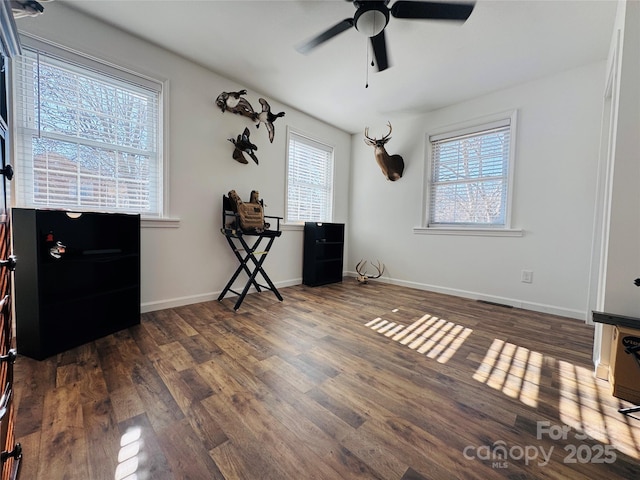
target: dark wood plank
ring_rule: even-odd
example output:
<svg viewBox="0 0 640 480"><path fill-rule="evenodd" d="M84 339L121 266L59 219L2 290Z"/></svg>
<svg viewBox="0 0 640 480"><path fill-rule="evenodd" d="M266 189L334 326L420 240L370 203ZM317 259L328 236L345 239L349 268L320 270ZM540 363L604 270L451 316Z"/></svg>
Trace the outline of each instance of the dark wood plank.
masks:
<svg viewBox="0 0 640 480"><path fill-rule="evenodd" d="M640 477L640 420L618 414L617 409L628 404L610 396L608 383L594 378L591 356L593 328L571 319L373 282L363 287L349 281L313 288L300 285L281 289L285 302L279 302L268 293L247 295L240 312L233 312L234 298L144 314L140 325L39 362L19 357L16 367L17 438L26 447L22 470L29 479L116 478L136 461L138 478L167 479L202 478L438 480L448 478L483 479L565 479L614 480ZM517 457L525 449L549 452L548 463ZM541 425L568 431L563 439L540 433ZM582 448L583 459L571 463L570 449ZM516 449L500 458L501 445ZM606 448L612 458L593 457Z"/></svg>

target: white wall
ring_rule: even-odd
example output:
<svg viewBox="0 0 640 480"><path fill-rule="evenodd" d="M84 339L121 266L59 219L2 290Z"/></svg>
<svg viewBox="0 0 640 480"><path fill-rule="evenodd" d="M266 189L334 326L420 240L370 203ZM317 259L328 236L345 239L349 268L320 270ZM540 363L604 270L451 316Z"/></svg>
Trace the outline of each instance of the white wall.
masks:
<svg viewBox="0 0 640 480"><path fill-rule="evenodd" d="M274 142L270 145L264 125L257 130L245 118L220 111L213 102L221 91L236 91L245 87L182 58L67 8L63 4L52 2L42 16L18 20L18 29L162 80L169 80L169 125L168 150L170 165L170 196L169 215L180 219L179 228L142 228L142 307L145 311L216 298L237 266L237 262L220 231L222 195L234 188L247 200L251 190L257 189L265 200L267 215L284 216L286 129L288 125L300 131L308 133L334 146L336 168L335 221L346 222L347 215L351 135L310 117L267 97L273 111L285 111L286 115L275 122L276 132ZM276 242L265 264L266 270L277 285L300 284L302 275L302 230L293 228L286 230ZM246 125L251 127L251 139L258 147L257 154L261 165L241 165L231 158L233 147L227 139L240 134ZM246 97L256 109L260 92L249 91Z"/></svg>
<svg viewBox="0 0 640 480"><path fill-rule="evenodd" d="M286 125L311 134L335 146L336 176L335 221L347 222L348 243L345 270L351 270L360 258L379 259L387 265L386 281L582 318L586 318L593 213L605 64L594 64L413 118L389 116L395 130L387 151L404 155L406 166L404 178L394 183L385 180L374 161L372 149L363 143L361 134L352 136L269 98L273 110L286 110L286 116L276 122L275 143L269 144L264 126L252 132L261 166L237 164L231 157L232 146L226 139L239 134L247 123L244 118L222 113L213 103L219 92L238 90L244 87L197 65L53 2L43 16L19 20L20 29L169 82L170 215L180 219L179 228L144 228L142 234L142 293L143 311L216 298L237 264L219 230L221 195L233 188L245 196L257 188L267 203L267 214L284 215ZM422 225L425 136L430 129L517 108L518 120L513 227L524 229L523 237L469 237L413 234L413 227ZM265 267L278 285L299 284L302 271L302 230L288 228L275 245ZM519 282L522 268L535 271L532 285ZM373 136L383 133L384 125L370 125ZM260 93L249 91L247 97L255 106Z"/></svg>
<svg viewBox="0 0 640 480"><path fill-rule="evenodd" d="M640 164L640 73L640 2L628 2L620 1L613 34L608 62L612 80L610 107L603 114L612 116L610 121L605 121L607 128L603 135L605 146L601 160L603 166L602 170L610 172L608 182L611 188L602 191L603 216L607 221L602 232L602 258L596 309L614 314L640 318L640 291L632 281L640 276ZM595 331L594 348L594 358L597 376L607 379L613 326L598 324Z"/></svg>
<svg viewBox="0 0 640 480"><path fill-rule="evenodd" d="M403 178L391 183L382 176L373 156L373 149L363 144L362 135L354 135L349 233L350 245L347 265L351 271L360 258L379 259L387 266L386 281L473 298L478 298L582 319L586 318L590 254L605 66L603 62L586 66L413 118L389 118L393 126L392 140L387 144L387 152L403 154L406 166ZM426 134L433 129L512 109L518 110L512 227L524 230L522 237L426 235L414 234L412 228L422 224L423 206L423 190ZM520 281L522 269L533 270L533 284L525 284ZM379 136L384 132L384 125L378 125L376 134L372 125L370 135Z"/></svg>
<svg viewBox="0 0 640 480"><path fill-rule="evenodd" d="M611 198L611 210L608 237L606 280L603 284L604 292L604 301L601 307L609 312L632 316L640 316L640 290L633 284L633 280L640 276L640 88L640 2L624 2L621 6L616 24L614 40L620 39L620 58L617 77L618 85L616 89L618 96L613 101L616 106L614 124L614 132L612 153L613 159L613 186Z"/></svg>

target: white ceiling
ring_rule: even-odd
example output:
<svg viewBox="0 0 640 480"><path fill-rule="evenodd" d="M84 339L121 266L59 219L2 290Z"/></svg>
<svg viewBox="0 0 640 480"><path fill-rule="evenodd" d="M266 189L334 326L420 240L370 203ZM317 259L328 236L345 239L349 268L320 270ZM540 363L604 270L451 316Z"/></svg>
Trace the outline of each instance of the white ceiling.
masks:
<svg viewBox="0 0 640 480"><path fill-rule="evenodd" d="M353 3L342 0L239 1L147 0L59 0L44 7L55 8L55 3L64 3L184 56L270 99L286 104L352 133L361 132L366 125L385 124L388 117L429 111L578 66L607 58L617 0L478 0L469 20L463 24L438 21L391 19L385 31L391 67L381 73L367 66L368 39L353 28L344 32L305 56L293 47L355 13ZM212 91L212 98L221 93Z"/></svg>

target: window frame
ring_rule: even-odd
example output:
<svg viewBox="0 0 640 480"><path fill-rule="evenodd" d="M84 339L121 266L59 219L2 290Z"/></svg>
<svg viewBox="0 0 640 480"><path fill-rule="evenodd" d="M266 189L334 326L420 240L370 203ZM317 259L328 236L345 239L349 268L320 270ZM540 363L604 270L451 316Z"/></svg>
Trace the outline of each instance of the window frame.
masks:
<svg viewBox="0 0 640 480"><path fill-rule="evenodd" d="M517 110L513 110L489 115L479 118L434 129L425 134L425 172L423 182L423 200L422 225L414 228L414 233L423 234L477 235L498 236L521 236L523 231L512 227L512 212L517 126ZM510 133L506 188L507 188L506 201L504 207L504 224L482 224L466 223L434 224L430 222L433 178L433 139L453 138L469 134L488 132L502 123L508 123Z"/></svg>
<svg viewBox="0 0 640 480"><path fill-rule="evenodd" d="M306 221L313 221L330 223L333 222L335 210L335 147L328 142L289 126L288 125L286 139L285 170L285 194L284 225L295 226L303 226ZM291 161L290 152L291 141L296 137L300 139L306 140L310 143L317 144L327 148L327 152L330 152L330 169L331 177L329 198L331 203L328 210L330 218L319 220L315 219L291 220L288 215L289 209L289 191L290 187L289 182L289 174Z"/></svg>
<svg viewBox="0 0 640 480"><path fill-rule="evenodd" d="M114 78L117 82L133 84L157 92L158 97L157 112L157 148L156 167L158 171L154 194L156 198L156 209L152 212L141 212L129 211L123 213L141 213L142 226L162 227L166 226L173 227L179 226L179 219L168 217L169 181L169 164L167 144L168 134L167 108L168 102L168 80L161 80L126 68L66 47L36 38L26 34L21 34L21 42L23 46L23 50L38 51L79 68L94 72L105 77ZM79 207L62 205L58 206L43 206L31 205L22 200L16 184L16 192L12 192L12 205L33 208L56 208L67 210L109 212L123 212L123 210L98 207L90 207L86 209ZM19 136L16 118L17 101L13 101L14 105L12 112L13 120L13 134L16 138L15 147ZM17 95L15 90L16 80L12 78L12 87L13 95ZM20 168L25 168L24 165L16 165L17 175ZM18 75L14 67L13 74ZM17 160L17 151L15 155Z"/></svg>

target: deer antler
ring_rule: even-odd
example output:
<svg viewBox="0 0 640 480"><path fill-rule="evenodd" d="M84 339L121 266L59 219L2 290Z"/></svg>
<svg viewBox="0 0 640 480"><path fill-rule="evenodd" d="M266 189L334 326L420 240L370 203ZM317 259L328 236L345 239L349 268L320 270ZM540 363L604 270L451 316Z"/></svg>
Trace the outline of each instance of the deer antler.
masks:
<svg viewBox="0 0 640 480"><path fill-rule="evenodd" d="M365 143L371 146L375 146L376 139L374 138L369 137L368 133L369 129L369 127L365 127L364 135L365 137Z"/></svg>
<svg viewBox="0 0 640 480"><path fill-rule="evenodd" d="M365 127L364 135L365 137L365 143L371 146L380 146L386 143L391 138L390 136L392 132L392 127L390 122L388 122L387 125L389 128L389 132L380 139L373 137L373 138L368 135L369 127Z"/></svg>
<svg viewBox="0 0 640 480"><path fill-rule="evenodd" d="M381 140L386 142L389 139L392 132L392 127L390 121L388 121L389 132L385 135L383 137Z"/></svg>
<svg viewBox="0 0 640 480"><path fill-rule="evenodd" d="M378 275L369 275L368 278L374 279L379 278L381 277L385 270L385 266L386 265L382 264L382 268L380 262L378 259L377 264L378 265L373 265L376 269L378 273L376 274Z"/></svg>
<svg viewBox="0 0 640 480"><path fill-rule="evenodd" d="M368 275L365 268L367 261L362 259L356 266L356 271L358 275L356 280L361 283L368 283L368 279L376 279L382 276L385 270L384 264L381 265L379 259L376 266L372 264L377 271L377 275Z"/></svg>
<svg viewBox="0 0 640 480"><path fill-rule="evenodd" d="M367 262L367 261L361 259L361 261L357 263L356 268L356 272L360 275L366 275L366 268L364 272L363 273L360 269L365 267Z"/></svg>

